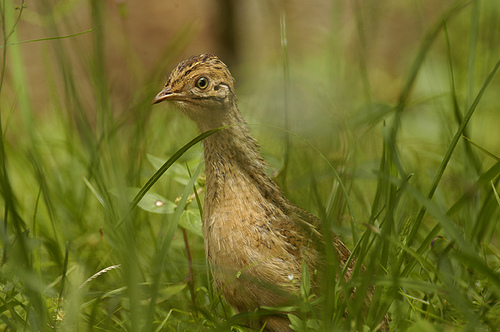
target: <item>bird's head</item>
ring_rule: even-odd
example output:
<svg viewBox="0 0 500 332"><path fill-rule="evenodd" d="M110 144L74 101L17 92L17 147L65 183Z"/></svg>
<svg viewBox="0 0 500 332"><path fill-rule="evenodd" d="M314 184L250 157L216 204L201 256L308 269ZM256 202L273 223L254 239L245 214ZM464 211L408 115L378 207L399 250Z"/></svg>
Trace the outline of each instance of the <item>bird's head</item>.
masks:
<svg viewBox="0 0 500 332"><path fill-rule="evenodd" d="M180 107L193 119L198 120L201 118L216 116L214 113L218 113L231 108L236 105L236 99L234 91L234 80L227 67L217 56L209 54L204 54L197 56L193 56L186 60L179 63L171 72L163 90L153 99L153 104L168 100L174 101L175 104Z"/></svg>

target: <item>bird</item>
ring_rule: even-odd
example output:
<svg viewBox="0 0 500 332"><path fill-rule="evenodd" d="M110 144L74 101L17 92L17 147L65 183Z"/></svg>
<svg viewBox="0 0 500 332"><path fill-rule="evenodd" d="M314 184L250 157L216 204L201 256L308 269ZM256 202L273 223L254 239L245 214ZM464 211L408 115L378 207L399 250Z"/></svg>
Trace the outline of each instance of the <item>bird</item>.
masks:
<svg viewBox="0 0 500 332"><path fill-rule="evenodd" d="M325 261L323 236L321 232L321 221L315 216L292 203L286 198L280 188L267 173L268 166L259 151L260 147L250 131L238 108L234 79L225 63L213 54L201 54L182 61L172 70L163 88L153 99L153 105L165 101L171 101L194 122L202 133L217 128L225 128L205 138L203 144L206 182L202 224L205 252L216 287L228 303L239 312L252 312L261 307L280 307L292 303L294 294L299 294L304 262L311 274L313 287L318 287L322 268ZM253 327L275 332L292 331L289 319L282 312L274 315L265 315L250 323ZM332 233L333 243L341 269L349 261L351 253L338 236ZM346 270L345 278L349 279L355 263L352 259Z"/></svg>

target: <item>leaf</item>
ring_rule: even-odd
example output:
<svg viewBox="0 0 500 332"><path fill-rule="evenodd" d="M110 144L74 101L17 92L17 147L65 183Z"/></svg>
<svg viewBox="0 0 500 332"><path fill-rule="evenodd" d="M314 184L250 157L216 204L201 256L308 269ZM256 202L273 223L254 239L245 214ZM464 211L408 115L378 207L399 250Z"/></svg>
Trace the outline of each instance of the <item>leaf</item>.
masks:
<svg viewBox="0 0 500 332"><path fill-rule="evenodd" d="M211 129L199 135L186 144L181 148L174 153L155 173L140 190L131 202L129 214L133 208L137 205L148 191L171 166L177 160L187 151L193 146L207 137L217 132L226 128L227 127L221 127L219 128ZM123 222L124 218L118 222L117 226L120 226Z"/></svg>
<svg viewBox="0 0 500 332"><path fill-rule="evenodd" d="M308 319L306 322L306 326L308 330L319 331L321 327L319 321L320 320L314 319Z"/></svg>
<svg viewBox="0 0 500 332"><path fill-rule="evenodd" d="M91 191L97 199L106 210L109 210L109 208L104 199L98 192L97 190L90 182L86 177L83 177L83 180L86 185Z"/></svg>
<svg viewBox="0 0 500 332"><path fill-rule="evenodd" d="M181 291L185 288L187 284L186 282L182 282L182 283L170 285L165 287L162 287L160 293L162 298L158 299L158 303L162 302L167 300Z"/></svg>
<svg viewBox="0 0 500 332"><path fill-rule="evenodd" d="M308 267L304 260L302 266L302 277L300 289L303 299L305 300L309 297L310 291L310 277Z"/></svg>
<svg viewBox="0 0 500 332"><path fill-rule="evenodd" d="M170 172L166 173L166 176L172 178L179 183L183 185L185 185L189 182L190 178L189 174L186 169L185 167L178 163L174 163L170 168ZM148 158L155 168L158 169L164 164L164 160L163 160L159 158L148 155Z"/></svg>
<svg viewBox="0 0 500 332"><path fill-rule="evenodd" d="M153 156L155 155L147 154L147 158L152 165L155 169L159 169L166 161L166 160L159 157Z"/></svg>
<svg viewBox="0 0 500 332"><path fill-rule="evenodd" d="M185 229L201 237L203 237L202 228L202 223L200 213L198 209L188 209L183 212L179 221L179 225Z"/></svg>
<svg viewBox="0 0 500 332"><path fill-rule="evenodd" d="M175 163L170 167L170 171L164 175L168 176L183 185L187 185L190 179L189 174L184 163ZM154 168L157 169L161 168L166 161L167 160L152 155L147 153L147 158L151 163ZM199 162L194 161L188 161L187 163L190 168L195 168Z"/></svg>
<svg viewBox="0 0 500 332"><path fill-rule="evenodd" d="M289 314L287 315L291 323L290 326L294 331L299 332L306 331L305 327L304 329L304 324L302 320L298 317L292 314Z"/></svg>
<svg viewBox="0 0 500 332"><path fill-rule="evenodd" d="M160 214L169 214L173 213L177 205L164 197L158 194L149 192L144 195L141 201L137 204L140 208L146 211L155 213ZM118 197L122 197L126 199L130 202L132 202L134 198L140 190L140 188L132 187L128 187L123 190L113 189L111 191L112 194Z"/></svg>

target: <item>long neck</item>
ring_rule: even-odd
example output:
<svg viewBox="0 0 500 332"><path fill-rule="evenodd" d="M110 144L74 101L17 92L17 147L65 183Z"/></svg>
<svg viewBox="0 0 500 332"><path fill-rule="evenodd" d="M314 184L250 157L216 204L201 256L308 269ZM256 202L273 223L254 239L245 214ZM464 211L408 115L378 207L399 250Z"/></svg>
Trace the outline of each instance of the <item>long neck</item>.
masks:
<svg viewBox="0 0 500 332"><path fill-rule="evenodd" d="M258 151L259 147L255 139L251 136L248 128L236 106L226 113L225 119L216 125L229 127L206 138L203 142L204 146L205 166L207 178L207 193L217 197L218 191L222 188L224 179L230 174L225 174L233 170L237 174L242 174L258 187L264 197L278 205L285 206L287 201L281 193L279 187L270 179L266 173L267 165ZM199 124L200 130L205 131L212 128L202 128Z"/></svg>
<svg viewBox="0 0 500 332"><path fill-rule="evenodd" d="M246 124L241 124L228 127L206 138L203 143L204 149L205 161L207 172L221 172L229 166L243 170L251 175L264 173L267 165L261 156L258 150L258 146L256 141L250 134Z"/></svg>

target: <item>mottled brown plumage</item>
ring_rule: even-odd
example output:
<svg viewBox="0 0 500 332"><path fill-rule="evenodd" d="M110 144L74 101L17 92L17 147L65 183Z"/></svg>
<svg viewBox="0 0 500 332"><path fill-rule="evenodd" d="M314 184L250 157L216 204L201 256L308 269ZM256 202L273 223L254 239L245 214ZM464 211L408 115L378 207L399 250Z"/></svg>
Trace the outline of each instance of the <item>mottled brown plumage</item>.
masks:
<svg viewBox="0 0 500 332"><path fill-rule="evenodd" d="M304 260L310 271L318 270L324 261L322 253L322 236L320 232L320 221L311 214L292 204L285 198L280 189L266 174L266 164L259 152L257 142L251 135L238 109L234 86L234 80L225 64L214 55L204 54L184 60L172 71L164 88L154 99L153 104L169 99L182 109L184 113L196 123L201 132L220 127L230 126L204 140L206 190L203 214L203 232L206 253L216 285L228 303L241 312L252 311L261 306L284 306L299 292L302 266ZM288 319L281 316L269 316L262 319L266 324L266 329L273 331L290 331ZM338 237L333 238L342 267L351 253Z"/></svg>

